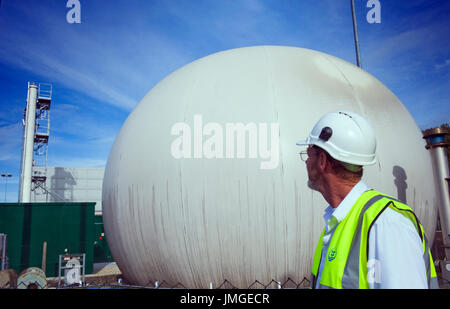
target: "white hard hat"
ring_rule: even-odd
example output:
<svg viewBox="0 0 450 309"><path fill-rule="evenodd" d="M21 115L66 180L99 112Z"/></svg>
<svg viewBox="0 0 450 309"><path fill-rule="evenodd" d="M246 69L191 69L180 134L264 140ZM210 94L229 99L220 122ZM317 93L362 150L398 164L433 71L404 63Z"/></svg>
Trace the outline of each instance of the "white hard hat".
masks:
<svg viewBox="0 0 450 309"><path fill-rule="evenodd" d="M342 110L328 113L323 116L315 125L307 139L296 143L298 146L315 145L325 150L330 156L339 161L360 166L376 164L376 158L375 154L376 148L376 140L373 128L365 118L355 112Z"/></svg>

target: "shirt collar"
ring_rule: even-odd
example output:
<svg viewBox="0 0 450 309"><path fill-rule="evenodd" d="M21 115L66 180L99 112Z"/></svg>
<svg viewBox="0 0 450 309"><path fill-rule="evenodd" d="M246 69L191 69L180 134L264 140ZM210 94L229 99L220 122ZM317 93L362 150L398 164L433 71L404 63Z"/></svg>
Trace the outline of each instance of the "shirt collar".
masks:
<svg viewBox="0 0 450 309"><path fill-rule="evenodd" d="M345 217L358 199L365 191L369 190L369 188L361 179L351 190L347 195L335 209L329 205L325 210L324 218L326 222L330 220L333 216L337 221L337 223L341 222Z"/></svg>

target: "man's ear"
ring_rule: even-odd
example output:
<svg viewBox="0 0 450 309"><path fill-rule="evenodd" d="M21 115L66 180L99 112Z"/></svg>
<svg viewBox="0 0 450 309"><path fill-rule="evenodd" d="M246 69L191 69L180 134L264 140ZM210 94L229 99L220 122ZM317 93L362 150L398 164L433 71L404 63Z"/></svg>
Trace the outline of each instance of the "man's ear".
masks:
<svg viewBox="0 0 450 309"><path fill-rule="evenodd" d="M327 161L327 157L324 151L320 151L318 158L318 165L319 169L323 172L326 170L328 165L329 165Z"/></svg>

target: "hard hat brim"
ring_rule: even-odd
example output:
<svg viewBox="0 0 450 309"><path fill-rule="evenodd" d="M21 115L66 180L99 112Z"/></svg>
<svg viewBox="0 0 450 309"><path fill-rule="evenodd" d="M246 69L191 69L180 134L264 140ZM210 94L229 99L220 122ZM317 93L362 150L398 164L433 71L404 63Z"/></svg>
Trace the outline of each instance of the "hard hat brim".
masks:
<svg viewBox="0 0 450 309"><path fill-rule="evenodd" d="M297 146L307 146L311 145L309 137L308 139L302 140L301 140L297 142L296 143Z"/></svg>

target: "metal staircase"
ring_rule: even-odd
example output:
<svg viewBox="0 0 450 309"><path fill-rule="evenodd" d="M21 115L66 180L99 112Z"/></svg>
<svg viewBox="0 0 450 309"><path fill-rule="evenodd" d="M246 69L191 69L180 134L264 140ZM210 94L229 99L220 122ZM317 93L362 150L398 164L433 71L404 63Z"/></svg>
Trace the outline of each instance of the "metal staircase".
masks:
<svg viewBox="0 0 450 309"><path fill-rule="evenodd" d="M31 190L34 191L39 188L44 189L44 194L48 195L48 191L45 189L47 165L48 160L47 156L50 131L50 111L52 96L52 84L40 83L38 85L38 92L36 104L36 115L35 128L33 161L32 184ZM34 167L41 167L38 169L34 169Z"/></svg>

